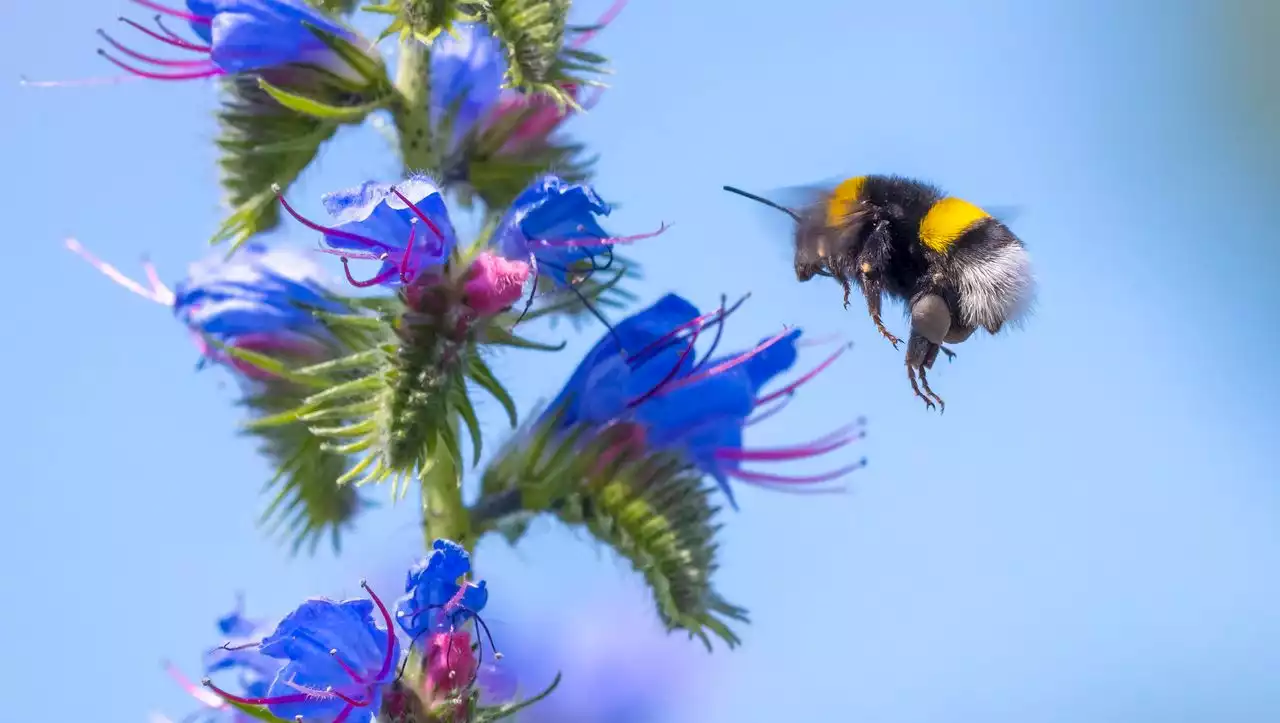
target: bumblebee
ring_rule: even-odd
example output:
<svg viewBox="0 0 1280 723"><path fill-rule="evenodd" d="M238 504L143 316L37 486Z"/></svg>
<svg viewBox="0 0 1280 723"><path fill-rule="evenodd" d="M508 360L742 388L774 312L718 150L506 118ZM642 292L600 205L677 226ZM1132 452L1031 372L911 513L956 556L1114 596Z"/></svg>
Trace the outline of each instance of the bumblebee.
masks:
<svg viewBox="0 0 1280 723"><path fill-rule="evenodd" d="M846 309L854 286L862 290L870 317L880 333L897 349L902 340L886 329L881 316L882 297L886 294L905 303L911 318L911 333L906 345L905 362L911 387L929 408L945 409L945 402L930 389L926 375L940 352L951 358L956 354L942 345L965 342L979 327L994 335L1008 324L1017 322L1030 307L1035 290L1029 257L1021 240L1001 221L972 203L947 195L932 185L899 176L871 175L848 178L830 189L818 190L815 200L796 210L727 185L725 189L785 212L795 220L794 259L796 278L803 283L818 275L833 278L843 286Z"/></svg>

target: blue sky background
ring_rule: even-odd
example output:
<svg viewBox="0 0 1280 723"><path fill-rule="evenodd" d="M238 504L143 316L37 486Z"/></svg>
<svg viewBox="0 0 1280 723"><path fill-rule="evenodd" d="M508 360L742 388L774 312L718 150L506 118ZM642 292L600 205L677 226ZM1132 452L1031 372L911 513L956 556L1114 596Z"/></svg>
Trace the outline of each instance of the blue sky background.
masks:
<svg viewBox="0 0 1280 723"><path fill-rule="evenodd" d="M875 3L862 0L798 0L788 3L636 0L595 43L618 70L613 91L572 130L602 155L597 187L621 205L609 228L631 234L674 220L671 232L634 250L646 269L645 300L674 289L709 307L724 293L755 292L726 339L745 346L787 324L852 337L857 347L749 441L760 446L806 440L866 414L870 466L853 477L847 496L811 498L745 490L724 534L720 589L754 614L739 651L661 653L695 656L709 687L663 721L1091 723L1260 722L1280 719L1279 497L1275 457L1277 386L1276 111L1275 14L1265 4L1072 0ZM0 6L1 153L10 271L0 290L5 332L6 523L1 527L5 721L141 721L154 709L181 718L194 704L159 671L168 656L194 674L200 650L218 643L212 621L244 590L252 613L280 616L306 595L354 593L363 575L394 585L419 548L412 503L365 517L342 556L292 560L254 528L267 469L235 431L234 387L220 370L195 374L196 351L169 313L114 286L62 248L68 234L127 270L146 252L175 281L220 221L212 144L214 88L200 82L47 89L20 88L18 77L74 79L111 73L95 53L94 28L148 12L118 0ZM1042 284L1038 313L1024 331L968 340L931 378L948 403L945 417L926 412L903 380L901 355L878 337L859 306L844 312L835 285L794 283L782 226L719 187L730 182L756 191L865 171L920 175L979 203L1022 207L1013 228L1029 244ZM595 600L644 594L609 553L546 522L516 551L487 539L477 553L499 620L571 620ZM291 193L305 212L318 213L320 193L395 172L377 132L344 131ZM599 332L561 329L538 334L571 342L561 356L507 355L497 367L524 410L552 394ZM491 440L504 435L500 409L484 408ZM579 18L592 20L607 2L579 0ZM303 245L315 240L292 225L285 235Z"/></svg>

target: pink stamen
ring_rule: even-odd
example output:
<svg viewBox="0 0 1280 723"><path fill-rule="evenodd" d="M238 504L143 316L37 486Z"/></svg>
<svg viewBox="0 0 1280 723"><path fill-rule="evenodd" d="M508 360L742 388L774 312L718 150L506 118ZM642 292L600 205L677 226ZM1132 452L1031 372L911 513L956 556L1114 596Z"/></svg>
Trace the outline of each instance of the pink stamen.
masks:
<svg viewBox="0 0 1280 723"><path fill-rule="evenodd" d="M218 687L210 679L206 678L201 681L203 685L211 690L224 699L230 701L247 705L267 705L302 702L316 697L309 693L299 693L273 697L249 698L234 695Z"/></svg>
<svg viewBox="0 0 1280 723"><path fill-rule="evenodd" d="M703 371L686 377L672 384L662 391L665 393L697 383L716 375L723 373L744 363L789 336L792 332L788 330L770 339L751 350Z"/></svg>
<svg viewBox="0 0 1280 723"><path fill-rule="evenodd" d="M211 61L207 59L193 60L169 60L147 55L133 50L114 39L103 30L99 29L98 34L111 45L119 51L130 57L155 65L173 67L208 66Z"/></svg>
<svg viewBox="0 0 1280 723"><path fill-rule="evenodd" d="M144 272L151 287L152 293L159 299L167 299L171 300L175 298L174 292L159 278L155 265L151 261L147 260L143 262ZM172 301L168 303L171 305Z"/></svg>
<svg viewBox="0 0 1280 723"><path fill-rule="evenodd" d="M390 245L370 238L333 228L322 226L313 222L297 213L284 197L278 186L274 189L278 199L287 212L296 220L308 228L314 231L363 244L376 246L386 249L393 249Z"/></svg>
<svg viewBox="0 0 1280 723"><path fill-rule="evenodd" d="M175 299L173 292L165 287L148 289L125 275L113 266L102 261L88 251L75 239L67 239L65 243L68 249L82 257L103 274L125 288L151 301L167 306L173 306Z"/></svg>
<svg viewBox="0 0 1280 723"><path fill-rule="evenodd" d="M392 662L393 651L395 646L395 630L389 612L383 603L366 582L362 580L361 585L366 591L377 606L383 618L387 631L386 651L382 667L376 679L383 680L389 672Z"/></svg>
<svg viewBox="0 0 1280 723"><path fill-rule="evenodd" d="M748 418L744 423L744 427L753 425L763 421L775 415L787 407L790 403L793 397L787 396L779 403L772 408L753 417ZM759 401L756 405L759 406Z"/></svg>
<svg viewBox="0 0 1280 723"><path fill-rule="evenodd" d="M133 0L138 4L164 14L183 19L196 23L205 24L211 24L212 18L198 15L168 7L148 0Z"/></svg>
<svg viewBox="0 0 1280 723"><path fill-rule="evenodd" d="M605 246L630 243L655 237L665 232L671 225L663 222L658 230L653 232L623 237L577 239L544 240L538 239L532 240L533 244L541 247L570 248L596 246Z"/></svg>
<svg viewBox="0 0 1280 723"><path fill-rule="evenodd" d="M164 670L187 692L206 706L213 708L223 708L227 703L215 694L197 685L181 673L179 669L170 662L164 661Z"/></svg>
<svg viewBox="0 0 1280 723"><path fill-rule="evenodd" d="M656 385L645 393L627 404L627 408L634 408L656 395L677 375L692 352L701 330L696 328L691 333L685 347L676 363L664 378Z"/></svg>
<svg viewBox="0 0 1280 723"><path fill-rule="evenodd" d="M760 398L756 402L757 406L774 400L782 396L791 394L796 389L814 378L838 359L850 346L844 346L829 357L815 368L791 383L772 393Z"/></svg>
<svg viewBox="0 0 1280 723"><path fill-rule="evenodd" d="M345 723L345 722L353 711L355 708L349 705L343 709L339 715L335 717L333 723Z"/></svg>
<svg viewBox="0 0 1280 723"><path fill-rule="evenodd" d="M409 283L410 279L409 268L410 256L415 238L416 234L416 226L411 226L410 234L408 238L404 252L401 259L400 268L400 278L403 283Z"/></svg>
<svg viewBox="0 0 1280 723"><path fill-rule="evenodd" d="M586 31L575 38L570 47L576 49L581 47L591 40L599 31L610 24L620 13L626 5L628 0L616 0L613 4L598 20L594 25L599 26L596 30Z"/></svg>
<svg viewBox="0 0 1280 723"><path fill-rule="evenodd" d="M359 281L354 278L350 272L348 259L344 257L342 260L346 277L350 284L358 288L366 288L380 284L390 279L397 271L394 267L384 271L372 278L366 281Z"/></svg>
<svg viewBox="0 0 1280 723"><path fill-rule="evenodd" d="M391 187L391 191L410 208L419 219L426 223L439 240L443 242L446 239L440 230L433 221L395 187Z"/></svg>
<svg viewBox="0 0 1280 723"><path fill-rule="evenodd" d="M118 19L154 39L172 46L181 48L197 52L211 52L211 46L192 43L181 38L171 33L163 35L152 30L128 18L122 17Z"/></svg>
<svg viewBox="0 0 1280 723"><path fill-rule="evenodd" d="M150 72L135 68L113 57L104 51L98 50L99 54L110 62L130 73L145 78L155 80L169 80L173 81L197 79L217 76L224 74L223 70L215 67L197 72L179 73L170 74Z"/></svg>
<svg viewBox="0 0 1280 723"><path fill-rule="evenodd" d="M715 317L724 312L723 307L714 311L703 314L679 325L649 344L627 359L628 364L633 364L636 360L672 340L684 331L693 328L700 329Z"/></svg>
<svg viewBox="0 0 1280 723"><path fill-rule="evenodd" d="M766 484L816 484L835 480L864 467L866 463L861 461L829 472L814 475L802 476L793 476L742 470L732 470L726 472L730 476L748 482Z"/></svg>
<svg viewBox="0 0 1280 723"><path fill-rule="evenodd" d="M185 41L185 40L182 36L168 28L164 23L162 15L157 14L153 19L156 24L162 32L171 38L176 40Z"/></svg>
<svg viewBox="0 0 1280 723"><path fill-rule="evenodd" d="M350 697L341 692L334 690L328 690L326 694L339 699L348 704L349 707L365 707L369 705L370 700L358 700Z"/></svg>
<svg viewBox="0 0 1280 723"><path fill-rule="evenodd" d="M846 428L809 443L794 447L750 450L725 448L715 451L715 458L723 460L748 461L785 461L820 456L841 448L855 441L865 438L865 431L860 430L856 433L851 433L851 428Z"/></svg>
<svg viewBox="0 0 1280 723"><path fill-rule="evenodd" d="M337 649L330 649L330 654L342 669L351 677L354 682L364 684L365 682L362 677L341 658Z"/></svg>

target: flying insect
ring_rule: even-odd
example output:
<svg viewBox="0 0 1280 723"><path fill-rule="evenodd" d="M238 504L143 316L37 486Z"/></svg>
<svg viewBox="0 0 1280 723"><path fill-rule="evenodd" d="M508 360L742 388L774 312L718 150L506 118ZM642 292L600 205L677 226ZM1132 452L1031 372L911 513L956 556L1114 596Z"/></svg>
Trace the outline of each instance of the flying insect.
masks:
<svg viewBox="0 0 1280 723"><path fill-rule="evenodd" d="M1017 323L1031 307L1035 286L1029 256L1021 240L1000 220L972 203L946 194L930 184L900 176L868 175L849 178L828 189L815 190L803 206L793 208L728 185L724 189L784 212L795 220L794 263L796 278L804 283L816 276L831 277L843 286L846 310L854 287L861 289L870 316L878 331L897 349L902 340L886 329L881 316L882 297L886 294L907 304L912 326L904 358L912 390L930 408L946 409L944 401L928 386L927 374L940 352L951 358L955 353L941 345L961 343L981 327L994 336L1008 324Z"/></svg>

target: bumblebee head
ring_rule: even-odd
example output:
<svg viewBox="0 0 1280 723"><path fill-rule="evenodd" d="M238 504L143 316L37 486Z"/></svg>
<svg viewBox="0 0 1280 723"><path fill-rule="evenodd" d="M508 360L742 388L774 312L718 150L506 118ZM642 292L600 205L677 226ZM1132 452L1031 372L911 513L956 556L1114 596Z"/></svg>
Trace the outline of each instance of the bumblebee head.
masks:
<svg viewBox="0 0 1280 723"><path fill-rule="evenodd" d="M731 186L724 186L724 190L737 194L783 212L790 216L796 223L794 242L795 256L794 265L797 279L802 282L808 281L816 275L831 275L826 266L826 248L828 231L821 215L808 211L798 212L776 202Z"/></svg>

